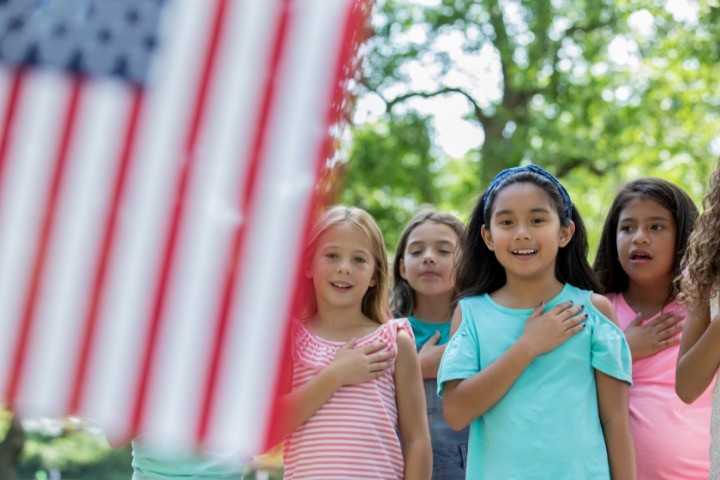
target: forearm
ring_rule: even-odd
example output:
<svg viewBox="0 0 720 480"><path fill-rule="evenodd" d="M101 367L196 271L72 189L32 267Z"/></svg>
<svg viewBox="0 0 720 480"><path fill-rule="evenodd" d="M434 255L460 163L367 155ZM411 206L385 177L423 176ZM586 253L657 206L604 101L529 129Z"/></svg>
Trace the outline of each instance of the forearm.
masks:
<svg viewBox="0 0 720 480"><path fill-rule="evenodd" d="M334 373L330 369L326 368L318 373L315 377L299 388L283 396L280 401L280 411L283 412L282 429L282 435L290 433L310 418L342 385Z"/></svg>
<svg viewBox="0 0 720 480"><path fill-rule="evenodd" d="M676 391L678 395L684 402L689 403L693 402L708 388L720 366L720 343L720 319L715 319L708 326L694 345L688 351L680 353L676 372Z"/></svg>
<svg viewBox="0 0 720 480"><path fill-rule="evenodd" d="M603 422L603 431L605 439L611 475L612 480L634 480L636 477L636 470L633 438L628 420L619 417L608 421Z"/></svg>
<svg viewBox="0 0 720 480"><path fill-rule="evenodd" d="M595 374L597 389L598 408L608 456L611 478L615 480L634 480L636 476L636 469L633 439L629 421L628 386L625 382L610 376L596 369Z"/></svg>
<svg viewBox="0 0 720 480"><path fill-rule="evenodd" d="M535 356L523 341L519 340L494 362L484 369L473 376L456 384L454 388L445 391L443 398L443 408L446 421L453 428L459 430L466 426L475 419L481 416L500 401L509 390L518 378L528 367L535 357Z"/></svg>
<svg viewBox="0 0 720 480"><path fill-rule="evenodd" d="M420 357L420 361L422 376L423 379L430 379L437 378L437 374L438 372L439 366L437 362L431 359L427 359L423 357Z"/></svg>
<svg viewBox="0 0 720 480"><path fill-rule="evenodd" d="M404 461L405 465L404 480L430 480L432 473L432 448L429 439L421 438L417 438L407 444L403 444Z"/></svg>

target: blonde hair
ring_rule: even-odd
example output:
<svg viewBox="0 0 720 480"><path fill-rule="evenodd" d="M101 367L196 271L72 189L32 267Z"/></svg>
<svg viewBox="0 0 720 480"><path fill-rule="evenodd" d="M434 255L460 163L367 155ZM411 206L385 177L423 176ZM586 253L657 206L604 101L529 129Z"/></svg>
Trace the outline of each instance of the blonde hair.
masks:
<svg viewBox="0 0 720 480"><path fill-rule="evenodd" d="M328 209L315 224L310 233L304 257L305 263L309 268L312 264L312 258L315 252L320 236L333 227L344 223L352 226L365 235L371 244L371 253L375 261L375 267L374 276L376 284L368 289L363 298L361 308L363 314L372 320L380 324L384 323L389 319L388 298L388 264L386 248L381 230L372 216L363 209L341 205L337 205ZM317 312L317 305L315 297L315 291L310 281L303 316L307 317Z"/></svg>
<svg viewBox="0 0 720 480"><path fill-rule="evenodd" d="M706 302L717 293L720 282L720 158L715 170L711 175L709 186L709 191L703 199L703 212L696 220L694 229L690 237L688 247L682 262L682 269L684 273L681 277L681 288L686 300L690 303Z"/></svg>

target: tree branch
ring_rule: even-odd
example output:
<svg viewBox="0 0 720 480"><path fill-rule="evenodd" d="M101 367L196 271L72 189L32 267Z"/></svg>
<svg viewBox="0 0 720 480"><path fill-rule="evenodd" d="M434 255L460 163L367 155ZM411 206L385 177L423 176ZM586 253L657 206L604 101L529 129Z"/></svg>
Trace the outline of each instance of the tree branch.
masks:
<svg viewBox="0 0 720 480"><path fill-rule="evenodd" d="M598 176L603 176L606 172L596 167L590 158L582 156L578 156L565 159L559 162L560 165L556 171L556 176L560 178L564 177L576 168L581 167Z"/></svg>
<svg viewBox="0 0 720 480"><path fill-rule="evenodd" d="M493 0L488 4L488 12L490 16L490 22L495 33L495 40L494 45L498 52L500 57L501 70L503 77L503 97L506 98L511 88L512 76L510 70L510 65L512 65L513 46L512 46L505 27L502 9L497 0Z"/></svg>
<svg viewBox="0 0 720 480"><path fill-rule="evenodd" d="M457 93L463 95L471 104L473 108L475 116L481 124L485 124L489 118L483 111L481 107L471 95L462 89L457 87L444 87L438 90L430 92L410 92L398 96L390 100L386 99L380 95L386 103L386 111L389 111L396 105L404 102L411 98L417 97L426 98L432 98L440 95L444 95L452 93Z"/></svg>

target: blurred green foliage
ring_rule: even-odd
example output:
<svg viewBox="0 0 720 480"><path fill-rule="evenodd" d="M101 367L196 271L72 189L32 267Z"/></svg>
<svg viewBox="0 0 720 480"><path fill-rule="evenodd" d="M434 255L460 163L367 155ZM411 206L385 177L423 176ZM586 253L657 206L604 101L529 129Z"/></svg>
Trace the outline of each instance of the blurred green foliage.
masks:
<svg viewBox="0 0 720 480"><path fill-rule="evenodd" d="M671 10L668 2L656 0L559 1L555 0L441 0L423 3L407 0L378 0L372 20L372 31L356 95L384 105L385 111L351 126L342 169L346 180L339 201L368 209L378 220L391 253L405 223L422 203L431 203L466 219L479 192L500 169L531 162L543 165L561 178L588 224L593 252L606 211L617 188L627 181L643 176L660 176L681 185L699 203L720 149L720 46L720 9L717 2L691 2ZM437 146L434 119L422 111L420 100L458 97L467 103L466 121L484 133L479 146L461 158L452 158ZM418 81L418 70L427 78Z"/></svg>

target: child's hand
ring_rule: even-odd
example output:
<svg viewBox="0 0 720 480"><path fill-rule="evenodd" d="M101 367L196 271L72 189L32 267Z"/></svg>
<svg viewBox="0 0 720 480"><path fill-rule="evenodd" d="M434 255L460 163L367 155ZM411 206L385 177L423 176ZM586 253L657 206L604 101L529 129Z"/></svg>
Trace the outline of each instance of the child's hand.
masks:
<svg viewBox="0 0 720 480"><path fill-rule="evenodd" d="M669 347L680 343L680 334L682 327L679 323L685 316L672 313L666 313L643 325L643 320L641 314L638 314L625 330L625 336L632 353L633 361L650 356L663 350Z"/></svg>
<svg viewBox="0 0 720 480"><path fill-rule="evenodd" d="M527 319L521 339L526 341L529 351L536 357L549 352L583 329L587 314L580 314L584 307L583 305L575 305L571 302L564 302L544 312L545 304L541 303Z"/></svg>
<svg viewBox="0 0 720 480"><path fill-rule="evenodd" d="M436 378L442 356L447 345L437 345L437 344L441 337L440 332L436 332L421 348L418 353L421 366L422 374L424 379L429 378Z"/></svg>
<svg viewBox="0 0 720 480"><path fill-rule="evenodd" d="M354 348L357 339L353 338L342 346L336 354L334 359L328 367L334 374L340 386L363 383L377 378L385 372L392 364L390 360L393 356L391 352L385 349L386 345L381 342L375 342L357 349Z"/></svg>

